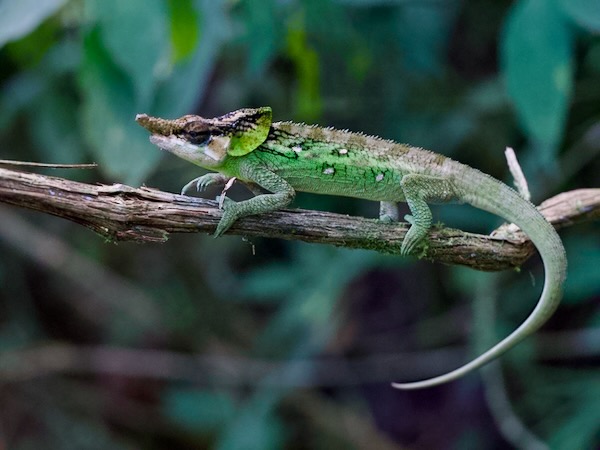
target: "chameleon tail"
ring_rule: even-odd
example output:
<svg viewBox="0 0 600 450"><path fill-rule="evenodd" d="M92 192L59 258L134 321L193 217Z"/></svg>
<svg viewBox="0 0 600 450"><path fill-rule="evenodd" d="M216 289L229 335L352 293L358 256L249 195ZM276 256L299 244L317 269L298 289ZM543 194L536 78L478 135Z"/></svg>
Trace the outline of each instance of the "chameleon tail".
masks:
<svg viewBox="0 0 600 450"><path fill-rule="evenodd" d="M523 198L515 191L492 177L478 171L475 180L470 172L468 179L455 181L462 200L476 207L502 217L520 227L532 241L540 253L545 269L545 280L542 293L536 307L524 322L508 336L493 347L467 364L443 375L420 381L405 383L392 383L393 387L406 390L425 388L455 380L495 359L541 327L557 308L562 297L562 288L566 275L567 262L564 248L560 239L554 228L537 210L531 203ZM481 198L481 192L486 192L490 194ZM477 186L477 192L473 192L473 186Z"/></svg>

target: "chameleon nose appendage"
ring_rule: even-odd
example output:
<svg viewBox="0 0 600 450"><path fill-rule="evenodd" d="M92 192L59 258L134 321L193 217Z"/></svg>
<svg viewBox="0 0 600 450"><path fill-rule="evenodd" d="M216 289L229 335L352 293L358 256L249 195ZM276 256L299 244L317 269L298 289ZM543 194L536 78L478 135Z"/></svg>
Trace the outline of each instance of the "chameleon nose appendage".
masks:
<svg viewBox="0 0 600 450"><path fill-rule="evenodd" d="M146 114L137 114L135 118L136 122L149 131L154 134L159 134L165 136L172 134L175 127L173 121L165 119L153 117Z"/></svg>
<svg viewBox="0 0 600 450"><path fill-rule="evenodd" d="M143 127L147 129L151 128L150 127L150 124L153 118L152 117L147 115L148 114L137 114L135 118L135 121Z"/></svg>

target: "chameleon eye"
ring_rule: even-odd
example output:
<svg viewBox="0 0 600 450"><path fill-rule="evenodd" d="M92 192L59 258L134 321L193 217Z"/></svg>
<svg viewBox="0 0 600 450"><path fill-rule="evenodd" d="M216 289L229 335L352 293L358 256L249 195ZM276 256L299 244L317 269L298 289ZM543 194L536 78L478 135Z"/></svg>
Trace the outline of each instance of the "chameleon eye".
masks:
<svg viewBox="0 0 600 450"><path fill-rule="evenodd" d="M212 133L209 128L205 126L201 123L193 122L184 127L181 134L184 138L191 143L197 145L206 145L210 141Z"/></svg>
<svg viewBox="0 0 600 450"><path fill-rule="evenodd" d="M207 131L200 131L192 130L184 133L184 137L193 144L198 145L207 145L211 138L211 133Z"/></svg>

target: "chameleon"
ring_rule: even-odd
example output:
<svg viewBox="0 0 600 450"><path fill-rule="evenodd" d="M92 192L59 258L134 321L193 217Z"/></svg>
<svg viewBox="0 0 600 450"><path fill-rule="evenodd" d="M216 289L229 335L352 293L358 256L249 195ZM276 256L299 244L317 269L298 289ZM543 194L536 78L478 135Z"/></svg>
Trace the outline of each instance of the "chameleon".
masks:
<svg viewBox="0 0 600 450"><path fill-rule="evenodd" d="M215 237L221 236L240 218L269 212L286 207L294 199L296 191L352 197L380 202L380 219L387 222L397 219L397 203L406 201L411 214L404 217L410 224L400 250L401 255L412 255L426 242L428 231L432 225L432 214L428 204L453 202L466 203L501 217L519 227L534 243L543 261L545 277L542 293L533 311L513 332L484 353L462 366L445 374L419 381L391 384L398 389L416 389L429 387L455 380L495 359L541 327L555 311L561 301L567 263L564 247L555 229L530 202L504 183L476 169L431 151L360 133L291 122L272 122L272 111L270 107L240 109L215 118L187 115L172 120L138 114L135 120L151 133L150 141L157 146L211 172L194 179L183 188L182 193L195 186L199 191L213 185L225 185L237 179L249 187L256 196L238 203L221 195L223 214L216 228Z"/></svg>

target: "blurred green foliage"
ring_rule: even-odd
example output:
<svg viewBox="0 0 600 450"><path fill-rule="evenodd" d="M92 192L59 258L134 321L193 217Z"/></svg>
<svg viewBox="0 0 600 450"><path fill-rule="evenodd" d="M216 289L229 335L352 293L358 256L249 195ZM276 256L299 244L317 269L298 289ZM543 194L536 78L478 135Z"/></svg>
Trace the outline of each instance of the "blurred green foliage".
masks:
<svg viewBox="0 0 600 450"><path fill-rule="evenodd" d="M388 382L422 378L455 368L469 357L464 342L477 349L483 344L476 327L506 335L529 313L541 289L542 273L535 260L516 272L492 276L366 252L271 240L246 241L234 237L174 236L164 245L109 244L76 224L2 207L0 225L0 448L214 448L218 449L339 448L505 448L523 437L500 429L496 407L486 402L483 389L497 389L478 375L428 391L407 393L392 390ZM517 149L536 202L554 193L582 187L598 187L600 168L600 4L595 0L440 1L357 0L0 0L0 158L65 163L97 161L98 171L56 171L52 173L89 182L144 184L175 192L199 173L196 167L162 153L148 143L146 133L133 120L137 112L169 117L192 113L213 116L241 107L271 105L277 120L307 121L375 134L447 154L502 179L509 180L502 154L507 144ZM506 389L515 417L553 449L592 449L600 445L600 272L599 224L582 224L562 231L570 263L564 304L546 328L502 358ZM499 220L463 206L436 209L438 219L469 231L488 232ZM295 205L375 217L377 206L369 202L299 194ZM478 297L479 285L496 294L499 305L495 320L471 315L465 300ZM234 186L232 196L249 195Z"/></svg>

